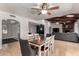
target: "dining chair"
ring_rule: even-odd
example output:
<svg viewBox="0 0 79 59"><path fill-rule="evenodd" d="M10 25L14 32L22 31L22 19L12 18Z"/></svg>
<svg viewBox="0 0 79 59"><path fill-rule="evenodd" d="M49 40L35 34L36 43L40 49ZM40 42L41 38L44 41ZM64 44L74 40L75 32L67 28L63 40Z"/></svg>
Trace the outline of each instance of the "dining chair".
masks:
<svg viewBox="0 0 79 59"><path fill-rule="evenodd" d="M50 55L52 55L52 51L54 54L54 41L55 35L52 35L51 38L51 42L50 51Z"/></svg>
<svg viewBox="0 0 79 59"><path fill-rule="evenodd" d="M49 56L50 55L50 51L49 53L50 49L49 51L51 40L49 39L48 41L47 39L41 49L41 55L44 56Z"/></svg>
<svg viewBox="0 0 79 59"><path fill-rule="evenodd" d="M21 52L22 56L35 56L36 55L34 50L33 50L29 44L28 40L25 40L19 39Z"/></svg>
<svg viewBox="0 0 79 59"><path fill-rule="evenodd" d="M51 37L46 37L45 40L46 41L51 39L53 37L49 36Z"/></svg>
<svg viewBox="0 0 79 59"><path fill-rule="evenodd" d="M29 40L33 40L34 39L34 35L33 34L29 34L28 37Z"/></svg>
<svg viewBox="0 0 79 59"><path fill-rule="evenodd" d="M34 34L34 39L38 39L40 37L39 34Z"/></svg>

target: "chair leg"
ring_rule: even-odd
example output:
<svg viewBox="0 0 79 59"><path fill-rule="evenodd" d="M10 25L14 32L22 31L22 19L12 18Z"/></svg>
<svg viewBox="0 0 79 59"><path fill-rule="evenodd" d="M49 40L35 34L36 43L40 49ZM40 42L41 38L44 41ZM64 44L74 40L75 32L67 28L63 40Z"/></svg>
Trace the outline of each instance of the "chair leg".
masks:
<svg viewBox="0 0 79 59"><path fill-rule="evenodd" d="M41 48L39 48L38 55L41 56Z"/></svg>
<svg viewBox="0 0 79 59"><path fill-rule="evenodd" d="M54 52L54 45L52 48L52 55Z"/></svg>
<svg viewBox="0 0 79 59"><path fill-rule="evenodd" d="M52 45L49 50L49 55L52 56L53 49Z"/></svg>
<svg viewBox="0 0 79 59"><path fill-rule="evenodd" d="M44 51L44 56L46 56L46 51Z"/></svg>
<svg viewBox="0 0 79 59"><path fill-rule="evenodd" d="M50 56L50 50L51 50L49 46L48 52L48 56Z"/></svg>
<svg viewBox="0 0 79 59"><path fill-rule="evenodd" d="M52 50L50 46L49 52L49 56L51 56L51 52Z"/></svg>

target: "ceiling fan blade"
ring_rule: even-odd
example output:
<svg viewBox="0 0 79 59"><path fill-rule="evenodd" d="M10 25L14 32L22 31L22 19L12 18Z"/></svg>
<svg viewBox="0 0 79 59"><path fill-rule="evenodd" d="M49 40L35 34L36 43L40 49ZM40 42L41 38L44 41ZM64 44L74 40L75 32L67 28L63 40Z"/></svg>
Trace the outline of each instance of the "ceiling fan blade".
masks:
<svg viewBox="0 0 79 59"><path fill-rule="evenodd" d="M37 14L40 15L42 13L40 12Z"/></svg>
<svg viewBox="0 0 79 59"><path fill-rule="evenodd" d="M51 13L49 12L46 13L49 15L51 15Z"/></svg>
<svg viewBox="0 0 79 59"><path fill-rule="evenodd" d="M54 6L56 7L52 7L47 10L52 10L59 9L59 6Z"/></svg>
<svg viewBox="0 0 79 59"><path fill-rule="evenodd" d="M36 8L32 8L31 9L36 10L40 10L42 9Z"/></svg>

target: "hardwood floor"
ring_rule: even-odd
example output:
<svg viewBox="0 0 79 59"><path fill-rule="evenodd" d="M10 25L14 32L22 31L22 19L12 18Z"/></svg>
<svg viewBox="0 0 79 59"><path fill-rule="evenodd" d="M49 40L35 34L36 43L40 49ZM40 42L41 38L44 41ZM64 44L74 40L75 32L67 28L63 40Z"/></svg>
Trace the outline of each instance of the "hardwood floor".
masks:
<svg viewBox="0 0 79 59"><path fill-rule="evenodd" d="M53 54L52 52L52 56L79 56L79 43L75 43L63 41L55 40L55 48ZM21 56L20 45L19 47L19 42L13 42L15 43L10 43L6 45L3 45L3 49L0 49L0 56Z"/></svg>
<svg viewBox="0 0 79 59"><path fill-rule="evenodd" d="M52 55L57 56L79 56L79 43L75 43L63 41L55 40L55 47L54 54Z"/></svg>
<svg viewBox="0 0 79 59"><path fill-rule="evenodd" d="M0 49L0 56L21 56L21 54L19 42L12 42L14 43L4 44L2 49Z"/></svg>

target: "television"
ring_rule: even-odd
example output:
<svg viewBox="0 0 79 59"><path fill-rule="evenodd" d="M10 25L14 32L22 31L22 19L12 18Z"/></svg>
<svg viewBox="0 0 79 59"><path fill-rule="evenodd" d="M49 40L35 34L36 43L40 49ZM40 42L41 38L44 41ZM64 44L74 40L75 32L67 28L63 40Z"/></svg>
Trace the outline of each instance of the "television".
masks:
<svg viewBox="0 0 79 59"><path fill-rule="evenodd" d="M53 28L53 31L54 33L59 32L59 28Z"/></svg>

